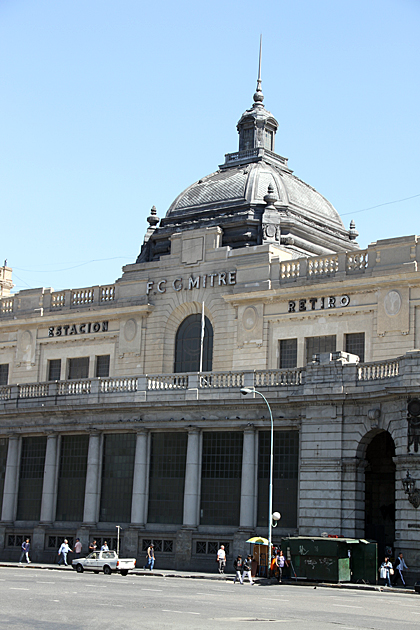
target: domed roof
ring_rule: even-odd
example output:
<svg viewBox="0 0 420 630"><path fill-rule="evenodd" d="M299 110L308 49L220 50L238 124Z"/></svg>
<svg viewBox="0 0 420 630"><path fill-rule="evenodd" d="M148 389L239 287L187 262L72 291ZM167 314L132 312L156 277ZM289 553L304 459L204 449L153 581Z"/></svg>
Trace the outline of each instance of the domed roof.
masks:
<svg viewBox="0 0 420 630"><path fill-rule="evenodd" d="M278 122L264 107L260 73L252 107L244 112L237 125L239 136L239 151L225 155L225 161L217 171L200 179L178 195L159 224L155 209L148 219L149 225L138 262L158 259L171 251L171 235L176 232L218 225L222 230L222 246L237 248L270 243L296 257L328 254L359 248L354 240L358 235L352 221L349 230L345 228L334 206L312 187L297 178L289 168L287 159L275 153L274 148Z"/></svg>
<svg viewBox="0 0 420 630"><path fill-rule="evenodd" d="M208 210L219 209L242 204L253 206L264 203L264 199L270 183L277 198L276 207L289 208L304 214L309 218L317 220L323 220L334 223L338 228L345 229L338 213L330 202L313 188L292 174L291 170L278 167L265 161L261 161L244 165L221 169L199 180L180 193L171 205L166 216L194 213L200 210Z"/></svg>

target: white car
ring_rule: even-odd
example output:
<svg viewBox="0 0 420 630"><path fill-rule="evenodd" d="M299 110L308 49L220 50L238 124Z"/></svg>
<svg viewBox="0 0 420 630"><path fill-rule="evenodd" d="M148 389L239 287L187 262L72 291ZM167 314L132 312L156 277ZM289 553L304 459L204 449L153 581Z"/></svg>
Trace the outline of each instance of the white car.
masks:
<svg viewBox="0 0 420 630"><path fill-rule="evenodd" d="M83 558L77 558L72 561L72 567L79 573L83 573L86 569L98 573L101 571L105 574L109 575L114 572L119 572L121 575L126 576L129 570L133 570L136 565L136 559L132 558L128 559L120 559L115 551L96 551Z"/></svg>

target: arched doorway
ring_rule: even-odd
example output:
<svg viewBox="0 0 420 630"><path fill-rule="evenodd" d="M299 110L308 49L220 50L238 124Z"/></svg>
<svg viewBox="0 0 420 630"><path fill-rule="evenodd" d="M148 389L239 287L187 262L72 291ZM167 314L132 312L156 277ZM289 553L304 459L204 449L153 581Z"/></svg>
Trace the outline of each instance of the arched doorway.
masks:
<svg viewBox="0 0 420 630"><path fill-rule="evenodd" d="M202 314L194 314L187 317L180 325L176 333L174 371L175 373L188 372L198 372L200 368L201 340L202 318ZM202 367L203 371L212 371L213 337L213 329L209 319L205 316L205 324L203 346L203 358Z"/></svg>
<svg viewBox="0 0 420 630"><path fill-rule="evenodd" d="M377 540L379 558L383 558L386 547L393 547L395 536L395 465L393 461L395 454L395 445L390 433L383 431L374 436L366 449L365 490L365 538Z"/></svg>

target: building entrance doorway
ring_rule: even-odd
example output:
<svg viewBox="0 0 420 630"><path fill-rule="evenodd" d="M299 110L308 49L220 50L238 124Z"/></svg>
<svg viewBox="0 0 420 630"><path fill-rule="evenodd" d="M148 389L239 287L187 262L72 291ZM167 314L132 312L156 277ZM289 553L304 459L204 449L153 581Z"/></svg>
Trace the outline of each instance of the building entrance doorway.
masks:
<svg viewBox="0 0 420 630"><path fill-rule="evenodd" d="M395 447L393 439L388 432L382 431L372 439L366 450L365 491L365 538L376 540L378 544L378 551L379 559L383 559L386 547L393 547L395 536L395 465L392 459L395 455Z"/></svg>

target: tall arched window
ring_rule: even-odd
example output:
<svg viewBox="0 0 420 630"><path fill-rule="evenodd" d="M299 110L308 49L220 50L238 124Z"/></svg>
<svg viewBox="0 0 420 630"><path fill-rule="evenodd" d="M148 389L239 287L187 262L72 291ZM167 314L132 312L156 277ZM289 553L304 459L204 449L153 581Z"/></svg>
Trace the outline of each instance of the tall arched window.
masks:
<svg viewBox="0 0 420 630"><path fill-rule="evenodd" d="M180 325L176 335L174 372L178 373L183 372L198 372L200 368L201 338L201 322L202 318L201 314L195 314L187 317ZM209 319L205 316L205 326L203 348L203 371L212 371L213 336L213 329Z"/></svg>

